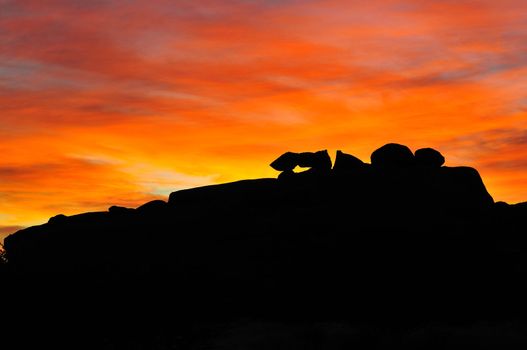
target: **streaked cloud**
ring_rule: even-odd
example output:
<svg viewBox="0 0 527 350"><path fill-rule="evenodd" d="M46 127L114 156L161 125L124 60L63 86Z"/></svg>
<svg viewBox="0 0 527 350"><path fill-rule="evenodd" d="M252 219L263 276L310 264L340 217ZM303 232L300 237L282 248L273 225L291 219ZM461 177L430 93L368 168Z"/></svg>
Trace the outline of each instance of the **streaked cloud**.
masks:
<svg viewBox="0 0 527 350"><path fill-rule="evenodd" d="M119 1L5 0L0 2L0 185L2 225L26 225L42 222L59 211L74 212L104 209L113 204L133 206L150 199L165 196L173 189L244 178L276 175L267 164L285 150L343 149L367 161L372 150L386 142L402 142L414 148L432 146L442 150L450 165L466 164L479 168L495 199L512 201L527 200L525 139L527 75L527 3L521 0L477 1L386 0L373 2L333 0L319 1Z"/></svg>

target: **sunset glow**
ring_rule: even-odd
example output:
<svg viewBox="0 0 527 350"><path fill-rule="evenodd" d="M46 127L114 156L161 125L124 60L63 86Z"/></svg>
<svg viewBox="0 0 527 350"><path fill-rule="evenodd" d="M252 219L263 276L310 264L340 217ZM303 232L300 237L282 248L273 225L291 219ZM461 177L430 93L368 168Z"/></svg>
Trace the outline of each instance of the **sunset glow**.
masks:
<svg viewBox="0 0 527 350"><path fill-rule="evenodd" d="M342 150L369 162L370 152L391 141L406 144L413 150L431 146L445 154L447 166L466 165L477 168L494 199L513 203L527 200L527 1L519 0L430 1L426 0L347 1L339 0L309 1L242 0L222 1L0 0L0 239L20 227L42 223L53 215L105 210L113 204L134 207L154 198L166 198L173 190L247 178L276 177L268 163L286 151Z"/></svg>

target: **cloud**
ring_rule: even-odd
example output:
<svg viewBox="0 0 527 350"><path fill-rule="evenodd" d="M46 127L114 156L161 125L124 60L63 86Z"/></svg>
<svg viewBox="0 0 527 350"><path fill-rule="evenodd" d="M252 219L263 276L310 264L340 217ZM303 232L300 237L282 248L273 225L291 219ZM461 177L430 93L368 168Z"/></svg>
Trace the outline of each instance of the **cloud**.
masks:
<svg viewBox="0 0 527 350"><path fill-rule="evenodd" d="M523 128L496 128L465 135L458 137L455 142L461 142L462 146L471 149L476 149L483 154L490 154L496 152L505 152L507 149L523 147L527 146L527 129Z"/></svg>
<svg viewBox="0 0 527 350"><path fill-rule="evenodd" d="M486 167L499 170L508 170L520 172L524 172L527 171L527 159L523 158L518 159L507 159L492 161L487 162L485 165Z"/></svg>
<svg viewBox="0 0 527 350"><path fill-rule="evenodd" d="M333 0L319 1L166 1L49 1L3 1L0 13L0 180L0 212L9 215L9 225L37 223L64 209L68 212L103 209L112 204L124 203L131 206L178 188L247 177L274 176L267 163L286 150L344 149L368 160L370 152L392 138L416 148L434 146L443 151L451 165L464 164L480 167L495 198L513 200L527 193L523 164L526 83L527 65L527 2L519 0L462 2L454 1L390 0L379 2Z"/></svg>

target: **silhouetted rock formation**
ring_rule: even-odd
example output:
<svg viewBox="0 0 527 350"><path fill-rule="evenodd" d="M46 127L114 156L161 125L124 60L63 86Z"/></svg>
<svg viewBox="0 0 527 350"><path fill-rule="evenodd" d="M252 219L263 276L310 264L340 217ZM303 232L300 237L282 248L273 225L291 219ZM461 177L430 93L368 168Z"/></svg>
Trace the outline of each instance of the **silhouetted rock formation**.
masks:
<svg viewBox="0 0 527 350"><path fill-rule="evenodd" d="M375 166L382 167L390 168L395 167L405 167L413 165L414 160L414 156L410 149L406 146L394 143L390 143L381 147L373 152L371 156L371 164Z"/></svg>
<svg viewBox="0 0 527 350"><path fill-rule="evenodd" d="M55 216L50 218L48 221L49 224L53 224L62 223L66 221L67 218L68 217L62 214L59 214Z"/></svg>
<svg viewBox="0 0 527 350"><path fill-rule="evenodd" d="M326 151L283 155L271 164L288 180L266 179L246 180L177 191L171 194L168 201L153 201L134 209L111 207L109 211L57 217L46 224L22 230L4 239L8 262L5 276L12 276L17 288L7 307L50 305L43 315L64 312L62 320L76 318L65 311L75 306L73 315L98 315L97 331L89 328L92 336L113 330L118 323L131 329L122 339L148 334L151 338L175 331L184 342L172 348L193 348L191 342L205 335L196 331L215 323L251 319L285 323L300 319L303 325L319 322L344 322L347 327L387 327L397 340L397 334L433 324L470 324L475 321L521 319L527 316L526 292L527 242L525 231L526 204L495 203L474 168L441 166L443 157L434 150L419 150L415 157L406 146L389 144L372 153L372 166L339 151L333 169ZM14 303L17 293L32 290L38 296ZM297 174L291 172L296 165L316 169ZM169 325L160 324L160 313L171 320ZM432 339L415 347L431 348Z"/></svg>
<svg viewBox="0 0 527 350"><path fill-rule="evenodd" d="M431 148L424 148L418 149L415 153L415 164L422 166L437 167L441 167L445 163L445 159L442 154L438 151Z"/></svg>
<svg viewBox="0 0 527 350"><path fill-rule="evenodd" d="M270 166L279 171L292 171L298 164L298 153L290 152L286 152L279 157L270 164Z"/></svg>
<svg viewBox="0 0 527 350"><path fill-rule="evenodd" d="M352 155L341 152L339 149L336 153L335 163L333 167L333 172L350 172L362 169L365 165L363 161Z"/></svg>
<svg viewBox="0 0 527 350"><path fill-rule="evenodd" d="M108 209L109 213L119 215L128 214L132 212L133 212L134 209L124 207L120 206L112 206Z"/></svg>
<svg viewBox="0 0 527 350"><path fill-rule="evenodd" d="M136 210L140 212L150 213L161 212L167 207L167 202L160 200L153 200L138 207Z"/></svg>
<svg viewBox="0 0 527 350"><path fill-rule="evenodd" d="M304 152L300 153L286 152L270 164L275 170L290 172L297 166L305 168L311 168L310 170L317 172L327 172L331 170L332 162L326 149L322 151L314 152Z"/></svg>

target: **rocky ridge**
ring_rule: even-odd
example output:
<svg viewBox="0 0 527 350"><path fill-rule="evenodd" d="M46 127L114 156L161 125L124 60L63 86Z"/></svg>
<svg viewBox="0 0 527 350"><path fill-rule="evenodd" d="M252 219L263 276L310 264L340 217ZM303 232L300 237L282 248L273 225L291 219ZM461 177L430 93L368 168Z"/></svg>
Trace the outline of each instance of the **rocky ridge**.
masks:
<svg viewBox="0 0 527 350"><path fill-rule="evenodd" d="M113 303L120 306L124 299L140 311L134 316L120 309L115 318L133 327L133 322L143 325L153 309L172 315L178 327L196 319L255 317L284 321L292 318L306 320L345 320L354 324L397 324L409 327L428 322L512 319L526 316L527 239L525 235L526 204L494 203L477 171L469 167L447 167L442 153L429 148L412 151L404 145L388 144L372 152L371 164L338 150L333 167L327 151L283 154L270 165L281 172L277 178L246 180L177 191L169 196L168 201L156 200L134 209L114 206L107 211L69 216L57 215L44 225L27 228L5 238L8 263L5 271L8 278L31 277L23 290L49 288L48 298L60 306L64 298L63 290L74 290L69 294L92 302L80 313L102 312ZM295 173L296 166L310 169ZM104 326L111 328L111 320Z"/></svg>

